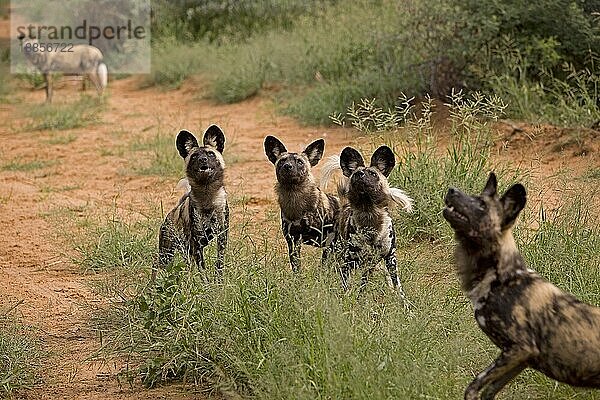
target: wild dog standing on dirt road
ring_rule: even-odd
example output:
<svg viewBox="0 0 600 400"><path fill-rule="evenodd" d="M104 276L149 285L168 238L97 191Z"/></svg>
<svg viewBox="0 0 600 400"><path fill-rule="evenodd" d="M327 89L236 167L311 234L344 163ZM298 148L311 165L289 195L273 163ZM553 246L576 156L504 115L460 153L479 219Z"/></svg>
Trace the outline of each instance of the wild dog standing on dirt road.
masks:
<svg viewBox="0 0 600 400"><path fill-rule="evenodd" d="M468 385L465 394L465 400L480 399L492 399L513 378L527 367L533 368L556 380L575 386L600 388L600 308L583 303L570 294L562 291L526 266L515 244L512 233L513 224L526 202L526 190L521 184L515 184L499 198L496 177L492 172L483 191L480 196L470 196L454 188L450 188L445 198L444 216L454 230L457 242L456 257L457 268L462 287L473 304L477 323L484 332L501 350L500 356Z"/></svg>
<svg viewBox="0 0 600 400"><path fill-rule="evenodd" d="M335 196L322 192L315 180L311 170L320 160L323 155L325 143L323 139L319 139L309 144L302 153L289 153L283 143L273 136L266 136L264 143L265 152L268 158L275 166L277 181L275 189L278 196L278 200L281 211L282 230L287 243L290 262L293 272L300 272L300 256L301 244L305 243L317 247L323 247L322 261L326 260L328 253L328 248L334 236L334 225L339 209L339 200Z"/></svg>
<svg viewBox="0 0 600 400"><path fill-rule="evenodd" d="M103 54L97 47L85 44L70 45L63 49L62 48L54 49L47 46L53 44L40 44L37 39L26 38L24 34L18 37L21 42L21 48L26 59L43 74L45 83L46 97L46 102L51 103L53 92L52 83L52 72L61 72L68 75L79 75L83 76L83 88L85 88L85 81L86 77L90 79L95 86L99 97L107 87L108 79L108 70L106 65L103 61Z"/></svg>
<svg viewBox="0 0 600 400"><path fill-rule="evenodd" d="M365 286L374 267L383 259L393 288L404 298L403 292L398 275L396 255L396 237L392 219L389 213L389 207L395 203L399 204L409 213L412 208L412 199L399 189L389 187L387 179L395 165L395 158L391 148L382 145L374 153L369 167L366 167L362 155L352 147L345 147L340 156L330 157L322 172L324 180L328 180L333 169L341 169L345 178L338 187L340 198L347 201L340 212L336 226L336 235L332 248L342 259L342 265L340 270L343 288L348 289L348 280L351 271L358 268L362 271L361 290Z"/></svg>
<svg viewBox="0 0 600 400"><path fill-rule="evenodd" d="M217 254L216 267L218 271L222 270L227 242L229 226L229 211L226 192L223 184L225 164L222 155L225 143L225 137L221 129L215 125L211 125L205 132L203 138L203 146L199 146L198 142L192 133L185 130L180 131L176 140L176 146L181 156L185 161L188 191L180 200L177 206L168 213L161 227L159 237L159 254L152 273L153 281L158 267L164 267L171 262L177 250L201 268L205 267L203 251L206 246L216 238L217 246Z"/></svg>

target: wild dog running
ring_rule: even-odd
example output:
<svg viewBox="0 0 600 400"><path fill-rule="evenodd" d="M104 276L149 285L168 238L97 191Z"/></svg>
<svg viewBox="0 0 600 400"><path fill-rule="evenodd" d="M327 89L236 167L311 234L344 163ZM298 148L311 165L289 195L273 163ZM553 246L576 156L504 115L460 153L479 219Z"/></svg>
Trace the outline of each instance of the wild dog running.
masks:
<svg viewBox="0 0 600 400"><path fill-rule="evenodd" d="M217 246L216 270L222 271L227 242L229 226L229 211L226 192L223 184L225 165L222 155L225 143L225 137L221 129L215 125L211 125L204 134L202 147L193 134L185 130L180 131L176 140L176 146L181 157L185 160L186 181L187 192L180 200L177 206L168 213L160 229L159 238L159 251L158 258L153 269L152 279L154 280L158 268L163 268L171 262L176 251L180 251L186 258L190 259L201 268L205 267L203 249L212 241L216 239Z"/></svg>
<svg viewBox="0 0 600 400"><path fill-rule="evenodd" d="M465 399L494 399L497 393L512 379L528 366L556 380L575 386L600 388L600 308L583 303L570 294L562 291L527 267L515 244L512 233L512 226L526 202L526 190L521 184L512 185L502 196L498 196L496 176L492 172L483 191L479 196L470 196L453 187L449 189L445 198L444 216L454 230L457 243L456 254L456 265L462 288L473 304L476 321L481 329L501 350L499 357L469 384L465 392Z"/></svg>
<svg viewBox="0 0 600 400"><path fill-rule="evenodd" d="M317 247L323 247L322 260L326 259L328 255L328 247L334 236L334 225L339 209L339 200L335 196L322 192L315 180L311 170L319 162L323 155L325 143L323 139L319 139L311 143L300 153L289 152L281 141L273 136L266 136L264 143L264 147L267 157L275 166L277 181L275 187L281 212L282 231L287 244L290 262L293 271L298 272L301 266L300 255L302 242Z"/></svg>
<svg viewBox="0 0 600 400"><path fill-rule="evenodd" d="M336 226L336 236L332 247L342 260L342 265L340 270L343 288L348 289L349 272L359 268L362 272L361 289L365 286L374 267L383 259L393 288L404 298L403 292L398 274L396 254L396 237L392 219L389 212L389 207L396 203L409 213L412 209L412 199L399 189L389 187L387 179L395 165L395 158L391 148L382 145L372 155L370 166L366 166L360 153L352 147L346 147L339 157L335 156L331 157L323 169L323 178L326 183L335 169L341 169L345 178L338 186L339 197L346 201L341 210Z"/></svg>

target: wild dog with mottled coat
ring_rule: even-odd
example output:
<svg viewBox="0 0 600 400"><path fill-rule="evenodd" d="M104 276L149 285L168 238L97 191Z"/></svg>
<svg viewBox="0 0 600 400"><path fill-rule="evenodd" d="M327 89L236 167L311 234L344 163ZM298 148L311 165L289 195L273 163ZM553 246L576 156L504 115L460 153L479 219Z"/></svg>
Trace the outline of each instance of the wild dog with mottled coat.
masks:
<svg viewBox="0 0 600 400"><path fill-rule="evenodd" d="M264 143L264 147L267 157L275 166L277 181L275 188L281 212L282 231L287 244L291 267L294 272L300 272L300 253L302 243L323 248L322 261L326 260L328 255L328 248L334 236L334 225L339 209L339 201L337 197L323 192L315 181L311 168L317 165L323 155L325 143L323 139L319 139L311 143L300 153L289 152L281 141L273 136L266 136Z"/></svg>
<svg viewBox="0 0 600 400"><path fill-rule="evenodd" d="M153 280L157 272L157 268L164 267L172 261L176 251L180 251L186 258L190 259L201 268L205 267L203 250L212 241L216 239L217 245L216 270L222 271L227 242L229 226L229 211L226 193L223 182L225 165L222 154L225 143L225 137L221 129L215 125L211 125L204 134L202 147L193 134L185 130L180 131L176 140L176 146L181 157L185 160L185 164L187 193L181 198L177 206L168 213L161 227L159 237L159 252L157 261L153 270Z"/></svg>
<svg viewBox="0 0 600 400"><path fill-rule="evenodd" d="M516 219L526 202L526 190L521 184L512 185L502 196L498 197L496 176L492 172L483 191L479 196L470 196L453 187L449 189L445 198L444 216L454 230L457 242L456 255L456 264L462 287L474 306L475 319L482 330L501 350L500 356L468 385L464 399L494 399L496 394L512 379L527 367L535 369L554 379L575 386L600 388L600 308L583 303L570 294L564 292L527 267L515 244L512 229Z"/></svg>
<svg viewBox="0 0 600 400"><path fill-rule="evenodd" d="M390 188L387 179L395 165L395 158L391 148L382 145L372 155L370 166L366 167L363 158L357 150L351 147L344 148L340 156L331 157L323 169L324 180L328 180L332 170L336 168L341 169L345 178L338 187L340 198L347 201L342 207L336 225L336 236L331 248L342 257L342 265L340 270L343 288L348 289L348 280L352 270L359 268L362 272L361 290L366 285L369 275L377 264L383 259L393 288L403 297L404 296L398 273L396 254L396 236L392 219L388 209L395 203L400 204L405 210L410 212L412 208L412 200L400 189Z"/></svg>
<svg viewBox="0 0 600 400"><path fill-rule="evenodd" d="M20 35L21 47L26 59L43 74L45 84L46 98L46 102L51 103L53 95L53 87L52 72L60 72L69 75L81 75L83 78L83 87L85 90L85 81L86 77L90 79L96 88L98 95L102 95L108 84L108 70L103 58L102 52L95 46L84 44L79 44L70 46L69 51L58 51L45 47L51 44L40 44L37 39L28 38L24 35Z"/></svg>

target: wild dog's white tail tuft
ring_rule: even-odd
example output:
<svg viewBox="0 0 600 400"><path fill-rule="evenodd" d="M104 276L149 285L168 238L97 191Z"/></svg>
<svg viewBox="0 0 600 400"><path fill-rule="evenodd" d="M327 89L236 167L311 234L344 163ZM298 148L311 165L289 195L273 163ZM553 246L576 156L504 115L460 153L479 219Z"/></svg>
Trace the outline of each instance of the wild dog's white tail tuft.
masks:
<svg viewBox="0 0 600 400"><path fill-rule="evenodd" d="M102 90L106 89L108 82L108 70L106 64L102 63L100 63L97 68L97 74L98 74Z"/></svg>
<svg viewBox="0 0 600 400"><path fill-rule="evenodd" d="M341 170L340 163L340 155L332 155L326 159L321 168L321 173L320 184L323 188L327 188L328 184L336 170Z"/></svg>
<svg viewBox="0 0 600 400"><path fill-rule="evenodd" d="M187 178L184 178L180 180L176 186L175 190L182 190L186 194L190 192L191 192L191 187L189 182Z"/></svg>
<svg viewBox="0 0 600 400"><path fill-rule="evenodd" d="M401 206L404 211L408 212L412 212L413 199L408 196L403 190L396 188L389 188L390 195L393 201Z"/></svg>

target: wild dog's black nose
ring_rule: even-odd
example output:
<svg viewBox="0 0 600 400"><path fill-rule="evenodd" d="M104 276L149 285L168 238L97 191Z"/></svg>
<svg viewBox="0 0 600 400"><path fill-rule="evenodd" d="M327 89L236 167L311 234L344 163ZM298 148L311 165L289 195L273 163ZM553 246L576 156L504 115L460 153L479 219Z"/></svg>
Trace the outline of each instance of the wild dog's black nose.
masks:
<svg viewBox="0 0 600 400"><path fill-rule="evenodd" d="M358 178L363 177L365 174L363 170L359 170L354 173L354 175Z"/></svg>
<svg viewBox="0 0 600 400"><path fill-rule="evenodd" d="M202 156L201 158L200 156L200 161L204 163L208 162L208 157L206 156Z"/></svg>
<svg viewBox="0 0 600 400"><path fill-rule="evenodd" d="M291 170L292 168L292 167L291 163L285 163L284 165L283 163L283 168L287 170Z"/></svg>
<svg viewBox="0 0 600 400"><path fill-rule="evenodd" d="M448 195L454 195L457 191L457 189L453 187L450 187L448 190Z"/></svg>

